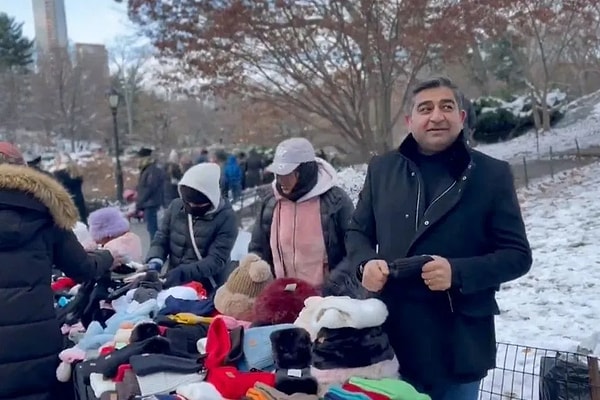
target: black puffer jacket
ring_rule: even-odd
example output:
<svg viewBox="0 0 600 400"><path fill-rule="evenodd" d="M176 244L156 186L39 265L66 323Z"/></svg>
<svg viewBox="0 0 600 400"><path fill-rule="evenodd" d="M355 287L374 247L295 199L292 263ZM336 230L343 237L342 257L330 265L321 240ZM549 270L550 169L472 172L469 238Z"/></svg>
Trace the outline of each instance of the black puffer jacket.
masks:
<svg viewBox="0 0 600 400"><path fill-rule="evenodd" d="M184 283L193 280L200 281L209 292L213 286L209 279L211 276L219 287L226 279L230 258L230 254L238 234L237 217L231 206L226 200L222 200L217 210L202 217L193 218L194 239L203 260L198 260L191 241L188 222L188 215L185 211L183 201L179 199L175 199L166 210L160 227L153 240L147 256L148 261L155 258L165 261L169 258L169 270L181 268L182 273L178 283Z"/></svg>
<svg viewBox="0 0 600 400"><path fill-rule="evenodd" d="M96 279L107 272L113 261L112 256L105 251L88 255L79 243L71 229L79 218L78 212L70 196L60 184L50 177L27 167L2 164L0 168L0 257L0 341L0 399L23 400L38 400L53 399L52 393L56 385L56 368L59 362L58 355L62 347L62 339L53 304L53 295L50 284L53 264L79 282Z"/></svg>

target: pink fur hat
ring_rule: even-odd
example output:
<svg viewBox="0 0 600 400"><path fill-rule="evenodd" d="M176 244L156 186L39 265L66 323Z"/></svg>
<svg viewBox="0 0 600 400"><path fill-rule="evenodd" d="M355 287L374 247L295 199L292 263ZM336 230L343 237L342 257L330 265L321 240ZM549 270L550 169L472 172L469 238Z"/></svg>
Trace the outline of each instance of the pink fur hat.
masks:
<svg viewBox="0 0 600 400"><path fill-rule="evenodd" d="M89 230L93 239L97 242L107 238L114 238L128 232L130 228L128 220L127 220L119 209L115 207L106 207L95 211L90 214L88 220Z"/></svg>

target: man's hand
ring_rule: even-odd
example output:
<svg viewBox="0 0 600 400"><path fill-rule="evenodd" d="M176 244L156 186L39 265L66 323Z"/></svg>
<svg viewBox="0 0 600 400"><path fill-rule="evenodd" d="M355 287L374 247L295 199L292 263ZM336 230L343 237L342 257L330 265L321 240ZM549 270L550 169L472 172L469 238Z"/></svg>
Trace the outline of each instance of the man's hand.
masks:
<svg viewBox="0 0 600 400"><path fill-rule="evenodd" d="M389 269L386 261L382 260L370 260L364 265L362 281L362 284L364 288L371 292L378 292L382 290L387 281L389 274Z"/></svg>
<svg viewBox="0 0 600 400"><path fill-rule="evenodd" d="M422 279L431 291L446 291L451 287L452 279L452 271L451 266L448 260L442 257L436 256L432 256L433 260L425 264L422 269Z"/></svg>

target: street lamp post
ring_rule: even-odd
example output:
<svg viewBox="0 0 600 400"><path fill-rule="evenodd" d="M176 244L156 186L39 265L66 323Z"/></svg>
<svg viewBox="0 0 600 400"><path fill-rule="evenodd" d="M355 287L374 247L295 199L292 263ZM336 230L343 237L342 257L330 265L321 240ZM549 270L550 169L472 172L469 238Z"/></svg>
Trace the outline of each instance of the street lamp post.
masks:
<svg viewBox="0 0 600 400"><path fill-rule="evenodd" d="M117 195L117 199L122 205L123 201L123 194L124 188L123 173L120 158L120 146L118 130L117 113L120 101L120 94L114 89L112 89L108 96L109 105L111 110L113 122L113 134L115 153L115 175Z"/></svg>

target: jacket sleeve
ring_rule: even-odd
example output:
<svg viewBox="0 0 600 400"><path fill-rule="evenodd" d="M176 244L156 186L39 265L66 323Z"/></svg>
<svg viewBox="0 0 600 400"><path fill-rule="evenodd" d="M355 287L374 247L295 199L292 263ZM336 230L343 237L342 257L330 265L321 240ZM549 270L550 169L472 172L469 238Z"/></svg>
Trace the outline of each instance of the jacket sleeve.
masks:
<svg viewBox="0 0 600 400"><path fill-rule="evenodd" d="M373 207L372 191L371 184L372 186L373 160L369 165L363 187L359 195L358 202L347 228L345 241L349 259L353 266L357 267L369 260L379 258L375 249L377 244L376 235L376 222Z"/></svg>
<svg viewBox="0 0 600 400"><path fill-rule="evenodd" d="M169 254L170 247L171 217L173 212L173 208L176 206L177 202L173 201L165 211L159 228L152 240L151 245L146 257L146 262L154 258L158 258L164 262Z"/></svg>
<svg viewBox="0 0 600 400"><path fill-rule="evenodd" d="M339 188L339 194L341 198L341 206L337 212L336 217L336 233L339 243L345 247L345 236L351 219L354 211L354 206L352 201L348 195L343 189Z"/></svg>
<svg viewBox="0 0 600 400"><path fill-rule="evenodd" d="M86 252L72 231L56 228L54 236L53 262L55 266L62 271L69 277L80 283L87 281L97 280L108 272L113 263L113 258L110 252L105 250L99 250L92 252Z"/></svg>
<svg viewBox="0 0 600 400"><path fill-rule="evenodd" d="M532 263L532 256L515 188L512 174L508 163L502 163L502 168L493 181L496 185L497 190L494 194L494 202L489 221L489 235L494 247L493 252L482 256L449 259L452 269L452 285L465 294L496 288L502 283L518 278L528 272Z"/></svg>
<svg viewBox="0 0 600 400"><path fill-rule="evenodd" d="M232 250L238 235L238 229L237 218L233 210L229 210L224 216L223 221L220 222L215 236L213 240L209 245L205 257L198 261L193 263L178 266L173 270L180 270L183 275L182 282L187 282L217 276L228 264Z"/></svg>
<svg viewBox="0 0 600 400"><path fill-rule="evenodd" d="M261 205L260 208L259 214L255 220L252 230L251 239L248 248L248 252L255 254L262 258L264 260L268 260L272 258L267 256L267 252L270 252L270 248L265 248L265 243L268 244L269 242L269 234L263 230L263 221L267 200L265 199Z"/></svg>

